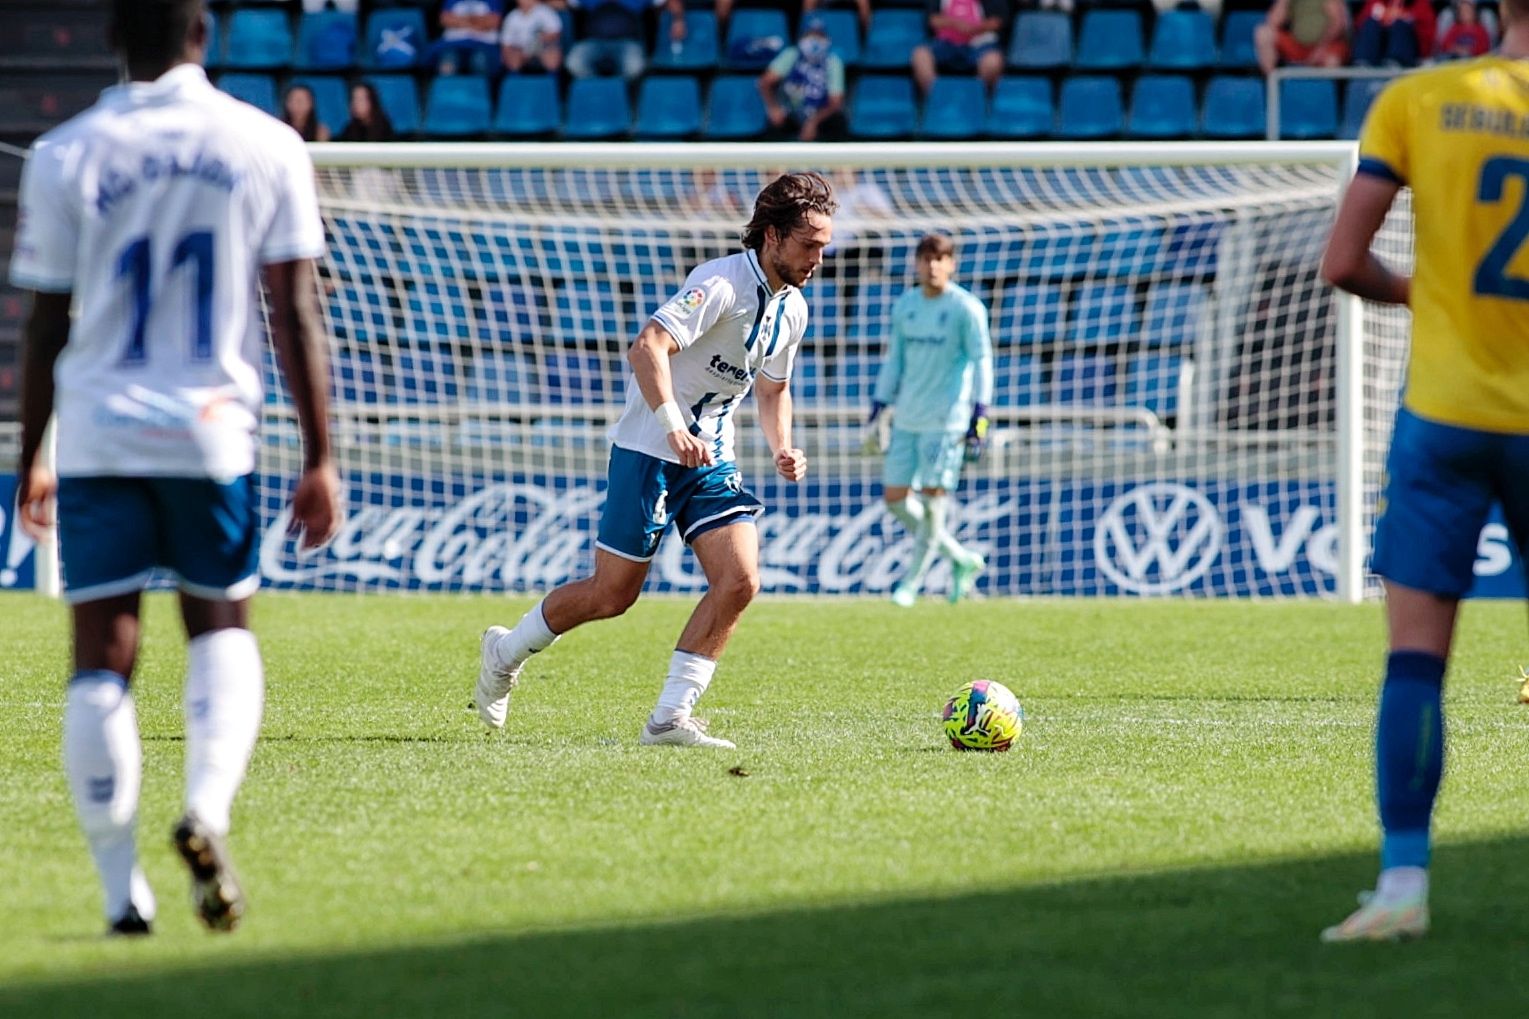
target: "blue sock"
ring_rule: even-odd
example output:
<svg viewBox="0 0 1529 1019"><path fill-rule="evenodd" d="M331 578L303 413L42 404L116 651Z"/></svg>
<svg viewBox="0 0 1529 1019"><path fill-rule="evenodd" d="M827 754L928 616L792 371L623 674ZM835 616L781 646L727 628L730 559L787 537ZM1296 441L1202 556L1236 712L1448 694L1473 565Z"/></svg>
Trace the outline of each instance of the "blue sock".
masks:
<svg viewBox="0 0 1529 1019"><path fill-rule="evenodd" d="M1443 754L1442 688L1446 661L1426 652L1400 651L1389 655L1381 694L1376 735L1377 798L1383 834L1381 857L1381 870L1401 866L1429 866L1431 813L1442 774Z"/></svg>

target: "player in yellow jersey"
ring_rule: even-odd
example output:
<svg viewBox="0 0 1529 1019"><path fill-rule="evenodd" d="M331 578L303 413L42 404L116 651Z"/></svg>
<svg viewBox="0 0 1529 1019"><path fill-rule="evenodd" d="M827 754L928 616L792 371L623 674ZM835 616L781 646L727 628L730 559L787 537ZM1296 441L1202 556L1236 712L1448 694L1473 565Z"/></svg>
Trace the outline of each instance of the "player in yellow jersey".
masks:
<svg viewBox="0 0 1529 1019"><path fill-rule="evenodd" d="M1442 685L1459 601L1470 587L1478 537L1492 503L1499 500L1521 554L1529 541L1529 176L1529 0L1504 0L1504 39L1499 53L1406 76L1388 86L1372 107L1360 139L1358 172L1343 199L1322 263L1329 282L1367 300L1410 306L1413 321L1410 363L1387 463L1387 480L1374 540L1373 569L1385 580L1389 650L1378 715L1376 743L1377 797L1382 828L1381 869L1376 889L1346 921L1322 932L1326 941L1393 940L1427 933L1431 814L1443 763ZM1399 189L1413 189L1416 262L1412 278L1396 275L1369 250Z"/></svg>

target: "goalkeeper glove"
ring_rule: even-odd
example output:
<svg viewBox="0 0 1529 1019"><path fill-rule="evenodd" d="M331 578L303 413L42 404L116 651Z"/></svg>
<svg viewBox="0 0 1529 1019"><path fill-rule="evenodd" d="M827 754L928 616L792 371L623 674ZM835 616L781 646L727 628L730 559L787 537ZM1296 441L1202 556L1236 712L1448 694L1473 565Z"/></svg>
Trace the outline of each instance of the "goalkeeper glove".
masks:
<svg viewBox="0 0 1529 1019"><path fill-rule="evenodd" d="M980 459L985 448L987 432L989 425L985 406L979 403L974 406L968 429L965 438L964 459L966 463L975 463Z"/></svg>
<svg viewBox="0 0 1529 1019"><path fill-rule="evenodd" d="M865 425L861 448L863 455L870 456L880 455L885 452L886 440L884 422L879 419L882 412L887 406L883 402L873 400L870 414Z"/></svg>

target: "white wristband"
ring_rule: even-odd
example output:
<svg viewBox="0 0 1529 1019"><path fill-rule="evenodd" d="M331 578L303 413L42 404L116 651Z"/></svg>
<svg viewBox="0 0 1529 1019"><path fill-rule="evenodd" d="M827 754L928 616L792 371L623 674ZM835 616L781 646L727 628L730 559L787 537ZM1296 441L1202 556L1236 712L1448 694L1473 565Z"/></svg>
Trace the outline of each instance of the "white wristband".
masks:
<svg viewBox="0 0 1529 1019"><path fill-rule="evenodd" d="M654 413L665 433L686 430L687 426L682 412L678 404L671 400L664 403L655 409Z"/></svg>

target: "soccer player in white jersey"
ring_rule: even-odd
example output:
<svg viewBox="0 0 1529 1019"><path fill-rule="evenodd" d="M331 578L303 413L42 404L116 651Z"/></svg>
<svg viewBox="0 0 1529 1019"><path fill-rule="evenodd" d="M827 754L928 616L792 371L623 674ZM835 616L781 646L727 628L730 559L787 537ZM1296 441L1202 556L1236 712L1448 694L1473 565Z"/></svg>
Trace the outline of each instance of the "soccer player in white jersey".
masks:
<svg viewBox="0 0 1529 1019"><path fill-rule="evenodd" d="M245 905L225 849L231 806L257 735L263 704L263 670L255 638L248 629L249 599L258 585L258 536L253 476L261 384L260 276L263 268L273 340L290 384L304 440L305 468L294 494L293 517L311 546L329 537L338 521L338 477L329 457L327 426L327 345L317 304L315 259L324 249L311 163L295 131L212 87L200 65L207 44L203 0L112 0L110 34L128 77L88 110L37 140L24 171L12 281L35 292L26 326L19 498L23 525L41 541L51 525L55 498L66 593L74 621L74 670L66 696L63 747L71 794L104 888L109 931L147 934L155 915L155 900L137 860L135 838L142 756L130 683L139 644L140 593L157 566L175 575L187 637L185 810L171 837L191 873L194 908L209 929L232 930ZM37 460L45 425L57 410L57 477Z"/></svg>
<svg viewBox="0 0 1529 1019"><path fill-rule="evenodd" d="M530 610L513 630L493 625L483 636L475 700L480 717L491 728L503 727L511 694L526 660L578 625L623 614L638 598L660 538L672 521L695 554L707 578L707 590L680 637L658 702L639 735L641 743L733 749L734 743L708 735L692 710L712 679L720 655L759 585L759 544L754 519L764 507L743 485L733 452L733 412L753 388L761 425L779 476L796 483L806 474L806 458L791 442L792 404L787 381L809 317L800 289L822 261L836 207L828 183L814 172L781 176L761 190L743 237L744 252L704 263L691 272L680 291L655 311L628 351L633 377L623 414L612 428L607 497L598 531L594 575L558 587Z"/></svg>
<svg viewBox="0 0 1529 1019"><path fill-rule="evenodd" d="M973 294L950 281L955 269L954 242L946 234L931 233L922 238L915 253L919 285L904 292L893 305L891 342L877 379L866 440L867 450L880 449L878 416L890 405L891 439L885 450L883 481L886 507L916 538L909 567L893 589L892 600L904 608L914 605L925 576L937 555L945 555L951 562L952 580L947 599L954 604L968 594L986 563L980 555L964 548L947 529L948 493L957 487L964 461L980 457L987 430L986 406L992 393L992 355L987 309Z"/></svg>

